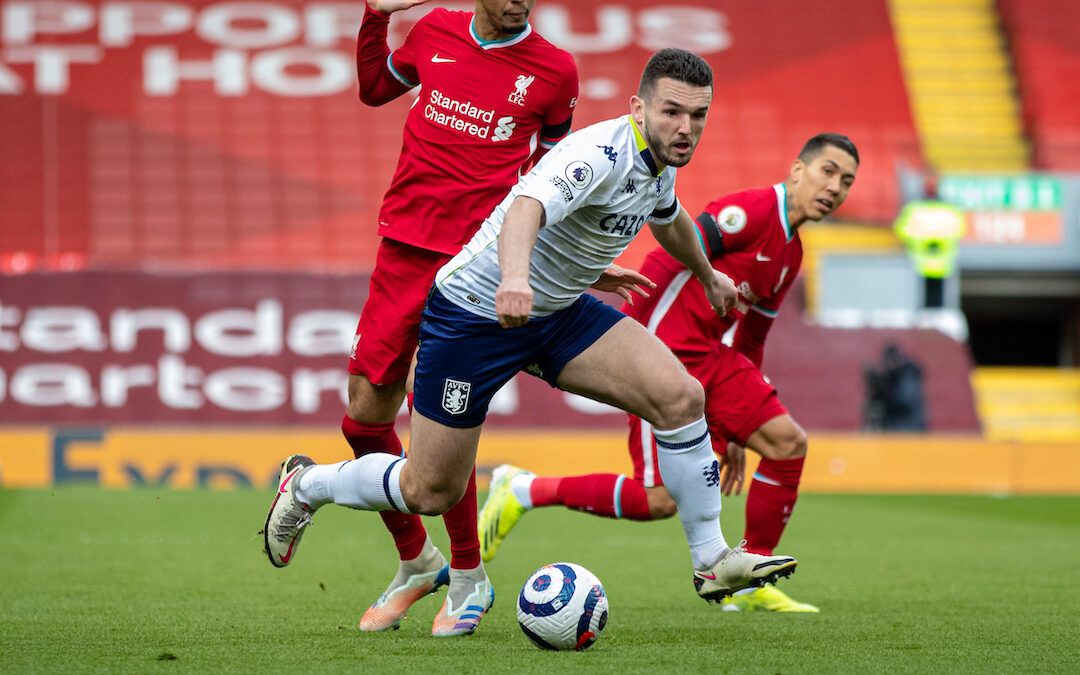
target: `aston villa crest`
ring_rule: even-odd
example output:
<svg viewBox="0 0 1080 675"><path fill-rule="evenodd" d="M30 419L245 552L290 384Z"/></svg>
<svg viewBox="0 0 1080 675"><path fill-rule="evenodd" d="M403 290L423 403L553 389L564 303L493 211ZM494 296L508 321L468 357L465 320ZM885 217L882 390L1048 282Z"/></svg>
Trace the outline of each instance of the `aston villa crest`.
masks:
<svg viewBox="0 0 1080 675"><path fill-rule="evenodd" d="M471 383L447 378L444 384L444 388L442 406L448 413L456 415L465 412L467 408L469 395L471 388Z"/></svg>

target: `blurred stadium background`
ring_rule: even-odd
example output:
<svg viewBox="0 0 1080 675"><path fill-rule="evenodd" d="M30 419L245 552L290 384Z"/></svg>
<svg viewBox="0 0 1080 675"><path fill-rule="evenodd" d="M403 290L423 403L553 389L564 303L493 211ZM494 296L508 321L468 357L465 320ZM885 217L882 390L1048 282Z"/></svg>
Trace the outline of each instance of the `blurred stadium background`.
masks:
<svg viewBox="0 0 1080 675"><path fill-rule="evenodd" d="M117 487L148 483L183 487L269 484L279 459L301 447L323 462L348 456L337 425L344 410L345 358L373 265L377 208L394 169L409 96L374 110L357 100L353 48L365 4L287 0L236 3L199 0L132 2L0 0L0 486L33 488L78 481ZM800 285L773 330L764 366L791 412L812 433L806 490L1080 494L1080 114L1080 4L1064 0L827 0L808 12L799 0L616 0L602 4L539 0L532 24L577 59L582 87L574 128L625 112L642 65L654 49L679 45L702 54L716 70L716 95L702 147L680 177L680 196L691 212L728 191L780 181L803 141L822 130L848 134L858 146L863 160L851 198L833 220L802 229L808 258ZM626 468L623 416L521 376L496 399L480 458L482 469L506 461L549 472ZM925 198L928 185L964 211L966 226L940 306L927 306L922 280L892 226L905 203ZM868 428L868 373L893 343L921 366L927 431L891 433ZM424 8L394 16L390 39L396 45ZM620 262L633 266L653 244L644 233ZM432 3L467 10L472 3Z"/></svg>

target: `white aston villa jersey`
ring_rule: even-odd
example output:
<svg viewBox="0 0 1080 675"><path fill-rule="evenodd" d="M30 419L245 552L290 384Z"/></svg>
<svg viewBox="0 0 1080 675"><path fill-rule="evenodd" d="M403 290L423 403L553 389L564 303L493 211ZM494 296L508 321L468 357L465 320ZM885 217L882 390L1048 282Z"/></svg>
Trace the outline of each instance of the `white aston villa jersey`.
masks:
<svg viewBox="0 0 1080 675"><path fill-rule="evenodd" d="M669 166L659 172L648 148L629 115L588 126L563 140L514 186L461 251L437 272L436 285L450 301L473 313L495 320L495 292L501 278L498 261L498 238L506 212L519 194L539 200L545 209L546 225L540 229L530 260L530 284L534 296L531 317L545 316L572 304L626 248L647 221L661 226L673 222L681 207L674 193L675 169Z"/></svg>

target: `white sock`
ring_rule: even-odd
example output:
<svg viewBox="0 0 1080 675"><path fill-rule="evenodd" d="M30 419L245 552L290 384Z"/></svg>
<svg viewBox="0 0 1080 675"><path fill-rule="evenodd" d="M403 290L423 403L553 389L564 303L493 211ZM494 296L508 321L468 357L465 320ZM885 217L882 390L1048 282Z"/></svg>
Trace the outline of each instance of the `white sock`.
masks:
<svg viewBox="0 0 1080 675"><path fill-rule="evenodd" d="M302 475L296 489L296 498L316 509L331 502L354 509L374 511L395 510L411 514L402 497L399 479L401 469L407 460L398 456L385 453L370 453L358 459L327 465L315 465Z"/></svg>
<svg viewBox="0 0 1080 675"><path fill-rule="evenodd" d="M477 567L466 569L450 568L450 578L452 583L455 580L470 579L474 581L481 581L487 578L486 570L482 562Z"/></svg>
<svg viewBox="0 0 1080 675"><path fill-rule="evenodd" d="M471 569L458 569L451 567L449 575L450 581L447 591L447 610L452 612L464 606L470 595L476 591L476 585L487 579L486 571L482 562L479 566Z"/></svg>
<svg viewBox="0 0 1080 675"><path fill-rule="evenodd" d="M427 568L432 560L437 558L440 553L438 549L434 545L429 536L427 536L420 554L413 559L400 561L401 568L409 568L410 570Z"/></svg>
<svg viewBox="0 0 1080 675"><path fill-rule="evenodd" d="M659 469L664 484L676 503L690 550L694 569L703 569L712 564L728 549L719 521L721 509L721 494L719 480L719 463L713 451L706 421L703 416L697 421L678 429L663 431L654 428L653 433L657 443Z"/></svg>
<svg viewBox="0 0 1080 675"><path fill-rule="evenodd" d="M409 581L412 576L437 571L441 566L445 565L446 561L439 550L433 544L430 537L426 537L421 553L413 559L400 561L398 571L387 589L387 592L395 590Z"/></svg>
<svg viewBox="0 0 1080 675"><path fill-rule="evenodd" d="M532 509L533 505L531 497L531 485L536 476L531 473L519 473L511 478L510 487L511 491L514 496L523 507L527 509Z"/></svg>

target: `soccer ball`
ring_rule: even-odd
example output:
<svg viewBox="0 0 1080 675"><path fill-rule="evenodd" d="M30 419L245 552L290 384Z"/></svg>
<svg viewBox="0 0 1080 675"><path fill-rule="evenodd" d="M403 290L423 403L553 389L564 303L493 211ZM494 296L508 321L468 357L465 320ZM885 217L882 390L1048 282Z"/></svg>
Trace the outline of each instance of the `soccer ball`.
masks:
<svg viewBox="0 0 1080 675"><path fill-rule="evenodd" d="M517 607L518 622L526 636L541 648L553 650L584 650L594 643L605 626L608 618L608 600L600 580L588 570L575 563L559 562L542 567L532 574L524 584L519 595Z"/></svg>

